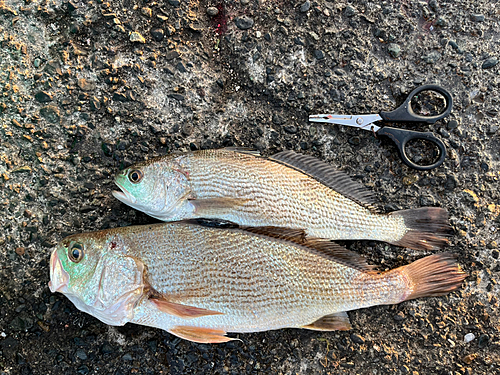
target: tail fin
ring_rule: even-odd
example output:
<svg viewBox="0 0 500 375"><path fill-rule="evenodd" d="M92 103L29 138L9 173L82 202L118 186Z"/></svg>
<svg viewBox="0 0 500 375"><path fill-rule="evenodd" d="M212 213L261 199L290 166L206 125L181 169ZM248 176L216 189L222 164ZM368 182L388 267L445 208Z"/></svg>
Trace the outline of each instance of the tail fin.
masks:
<svg viewBox="0 0 500 375"><path fill-rule="evenodd" d="M449 253L443 253L425 257L405 266L398 268L397 271L401 272L405 277L409 285L409 289L407 294L403 296L402 301L423 297L438 296L446 294L459 288L467 275L461 270L456 262L456 256Z"/></svg>
<svg viewBox="0 0 500 375"><path fill-rule="evenodd" d="M391 216L399 216L403 217L406 226L409 230L401 239L393 243L394 245L411 248L417 250L438 250L445 246L448 242L447 237L452 233L452 229L448 222L448 215L445 209L434 207L423 207L421 208L397 211L390 213Z"/></svg>

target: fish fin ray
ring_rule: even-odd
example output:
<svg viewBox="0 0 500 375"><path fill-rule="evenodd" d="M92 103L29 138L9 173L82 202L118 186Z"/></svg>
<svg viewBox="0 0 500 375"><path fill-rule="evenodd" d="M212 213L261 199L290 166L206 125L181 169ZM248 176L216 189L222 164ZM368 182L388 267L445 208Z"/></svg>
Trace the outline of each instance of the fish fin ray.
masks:
<svg viewBox="0 0 500 375"><path fill-rule="evenodd" d="M409 289L403 297L401 301L405 301L422 297L439 296L447 294L461 287L462 281L467 277L466 273L462 271L456 261L456 255L449 253L442 253L425 257L405 266L387 272L402 273L407 281Z"/></svg>
<svg viewBox="0 0 500 375"><path fill-rule="evenodd" d="M235 209L243 205L249 201L249 199L231 198L207 198L203 199L193 199L189 201L195 208L195 213L201 217L206 216L215 216L220 215L231 212Z"/></svg>
<svg viewBox="0 0 500 375"><path fill-rule="evenodd" d="M379 210L376 205L377 201L374 194L361 184L353 180L350 176L343 172L336 169L330 165L312 156L297 153L290 150L285 150L269 157L269 159L292 168L308 175L324 185L334 190L340 194L352 200L373 212L378 214Z"/></svg>
<svg viewBox="0 0 500 375"><path fill-rule="evenodd" d="M396 211L388 214L392 216L400 216L404 218L405 225L408 229L407 233L399 240L393 243L398 246L406 247L418 250L437 250L443 248L448 242L447 238L452 234L452 229L448 221L448 215L445 209L437 207L421 207L421 208Z"/></svg>
<svg viewBox="0 0 500 375"><path fill-rule="evenodd" d="M227 333L223 330L202 327L182 326L176 326L167 331L172 334L179 337L193 342L202 343L222 343L240 339L225 336Z"/></svg>
<svg viewBox="0 0 500 375"><path fill-rule="evenodd" d="M240 228L245 231L260 235L281 239L304 245L306 242L306 234L305 230L301 229L295 229L283 227L268 226L254 227L247 227L241 226Z"/></svg>
<svg viewBox="0 0 500 375"><path fill-rule="evenodd" d="M161 297L159 298L149 298L150 302L157 308L162 311L168 314L173 315L185 319L190 319L204 316L217 315L223 315L223 313L202 308L174 303Z"/></svg>
<svg viewBox="0 0 500 375"><path fill-rule="evenodd" d="M375 267L367 263L365 258L357 253L353 252L338 244L330 240L321 238L307 237L305 231L300 229L293 229L278 227L241 227L242 230L259 235L268 236L287 241L290 241L308 248L313 251L315 251L330 260L358 270L364 272L369 272L373 271Z"/></svg>
<svg viewBox="0 0 500 375"><path fill-rule="evenodd" d="M327 331L348 330L352 329L349 318L346 312L340 312L324 316L310 324L300 327L305 329L321 331Z"/></svg>

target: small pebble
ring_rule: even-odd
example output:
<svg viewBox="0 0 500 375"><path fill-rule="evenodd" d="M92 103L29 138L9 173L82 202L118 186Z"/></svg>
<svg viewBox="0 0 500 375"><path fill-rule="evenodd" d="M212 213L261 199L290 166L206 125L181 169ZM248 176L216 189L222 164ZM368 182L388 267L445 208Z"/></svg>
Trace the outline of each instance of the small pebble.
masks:
<svg viewBox="0 0 500 375"><path fill-rule="evenodd" d="M355 8L349 5L345 8L344 14L346 15L344 16L350 17L354 16L357 12Z"/></svg>
<svg viewBox="0 0 500 375"><path fill-rule="evenodd" d="M78 349L76 352L75 356L81 360L87 360L88 357L87 356L84 350L82 349Z"/></svg>
<svg viewBox="0 0 500 375"><path fill-rule="evenodd" d="M212 17L216 16L219 12L218 8L214 7L208 7L207 10L207 14Z"/></svg>
<svg viewBox="0 0 500 375"><path fill-rule="evenodd" d="M475 339L475 335L473 333L469 333L464 336L464 342L467 343L468 343Z"/></svg>
<svg viewBox="0 0 500 375"><path fill-rule="evenodd" d="M483 62L482 67L484 69L488 69L493 67L497 65L498 63L498 58L496 57L490 57Z"/></svg>
<svg viewBox="0 0 500 375"><path fill-rule="evenodd" d="M396 58L400 55L401 51L401 47L398 44L394 43L390 43L388 47L388 51L390 55L394 58Z"/></svg>
<svg viewBox="0 0 500 375"><path fill-rule="evenodd" d="M309 0L306 1L302 4L300 8L300 12L305 13L309 11L311 7L311 4Z"/></svg>
<svg viewBox="0 0 500 375"><path fill-rule="evenodd" d="M182 62L178 62L178 64L176 66L177 70L182 73L188 72L187 71L187 70L183 63Z"/></svg>
<svg viewBox="0 0 500 375"><path fill-rule="evenodd" d="M139 33L135 31L130 34L130 40L131 42L146 43L146 41L144 37Z"/></svg>
<svg viewBox="0 0 500 375"><path fill-rule="evenodd" d="M164 36L164 33L163 29L156 28L151 30L151 34L155 40L159 42L163 40Z"/></svg>
<svg viewBox="0 0 500 375"><path fill-rule="evenodd" d="M475 22L483 22L485 20L485 16L482 14L472 14L471 16L471 20Z"/></svg>
<svg viewBox="0 0 500 375"><path fill-rule="evenodd" d="M235 23L238 28L242 30L246 30L251 28L254 24L254 20L251 18L247 16L241 16L243 17L238 17L235 19Z"/></svg>
<svg viewBox="0 0 500 375"><path fill-rule="evenodd" d="M358 344L363 344L365 343L365 339L361 336L357 334L353 333L350 336L351 341Z"/></svg>
<svg viewBox="0 0 500 375"><path fill-rule="evenodd" d="M482 334L479 338L478 343L478 347L481 349L486 348L484 347L488 346L489 340L489 336L486 334Z"/></svg>
<svg viewBox="0 0 500 375"><path fill-rule="evenodd" d="M16 255L17 253L20 257L21 256L25 254L25 248L23 247L18 247L15 249Z"/></svg>
<svg viewBox="0 0 500 375"><path fill-rule="evenodd" d="M151 18L152 14L152 9L148 7L144 7L141 9L141 13L145 16Z"/></svg>
<svg viewBox="0 0 500 375"><path fill-rule="evenodd" d="M447 126L446 126L448 130L452 130L458 127L459 124L458 123L456 120L450 120L447 124Z"/></svg>
<svg viewBox="0 0 500 375"><path fill-rule="evenodd" d="M495 134L497 131L498 133L499 127L500 129L499 125L490 125L487 131L488 134Z"/></svg>
<svg viewBox="0 0 500 375"><path fill-rule="evenodd" d="M314 56L317 60L321 60L325 58L325 55L323 51L321 50L314 50Z"/></svg>
<svg viewBox="0 0 500 375"><path fill-rule="evenodd" d="M51 94L44 91L41 91L35 94L35 98L38 102L43 103L49 102L52 101L52 97Z"/></svg>

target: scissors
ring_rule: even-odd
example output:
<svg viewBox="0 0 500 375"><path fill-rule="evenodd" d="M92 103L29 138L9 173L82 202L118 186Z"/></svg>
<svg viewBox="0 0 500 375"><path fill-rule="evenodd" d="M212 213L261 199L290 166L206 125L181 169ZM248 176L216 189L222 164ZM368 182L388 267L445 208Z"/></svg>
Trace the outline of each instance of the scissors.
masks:
<svg viewBox="0 0 500 375"><path fill-rule="evenodd" d="M308 116L310 122L323 122L356 127L370 131L376 135L382 135L387 136L393 140L399 151L402 161L408 166L417 170L430 170L439 166L443 163L446 157L446 149L442 141L434 136L432 132L421 132L376 125L374 123L381 121L386 122L395 122L422 123L433 124L439 120L449 115L452 109L453 103L452 97L448 91L437 85L425 85L417 88L410 93L404 103L393 111L376 114L358 115L322 114ZM445 98L446 104L443 112L437 115L428 116L416 114L411 105L411 100L423 91L430 91L439 93ZM419 139L434 144L439 151L437 159L433 164L427 165L422 165L414 163L407 155L406 150L406 146L409 141Z"/></svg>

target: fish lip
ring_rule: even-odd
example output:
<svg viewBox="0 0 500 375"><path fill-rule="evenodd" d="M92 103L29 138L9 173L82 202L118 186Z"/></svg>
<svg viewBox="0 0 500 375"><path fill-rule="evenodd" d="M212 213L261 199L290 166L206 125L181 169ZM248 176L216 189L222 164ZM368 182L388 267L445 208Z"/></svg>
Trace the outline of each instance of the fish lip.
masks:
<svg viewBox="0 0 500 375"><path fill-rule="evenodd" d="M127 204L135 204L137 200L136 199L135 197L116 181L115 182L115 183L121 191L117 191L117 190L112 191L112 195L117 199Z"/></svg>
<svg viewBox="0 0 500 375"><path fill-rule="evenodd" d="M56 250L54 250L51 255L50 264L51 264L50 271L50 280L48 285L52 293L59 292L64 293L67 289L68 284L69 280L69 274L63 269L62 264L59 258L56 254Z"/></svg>

